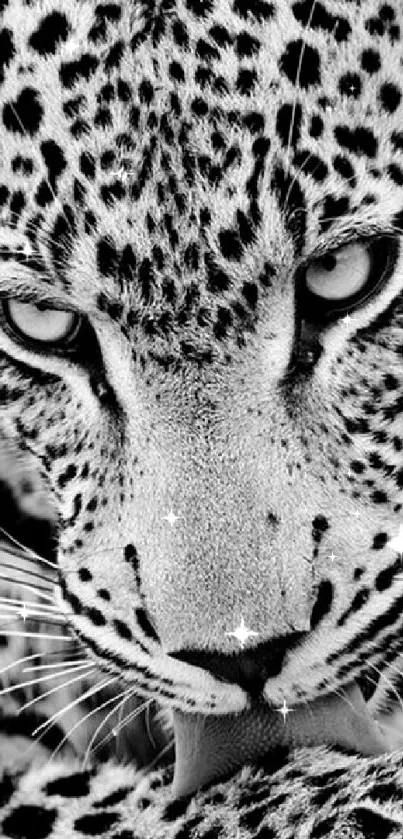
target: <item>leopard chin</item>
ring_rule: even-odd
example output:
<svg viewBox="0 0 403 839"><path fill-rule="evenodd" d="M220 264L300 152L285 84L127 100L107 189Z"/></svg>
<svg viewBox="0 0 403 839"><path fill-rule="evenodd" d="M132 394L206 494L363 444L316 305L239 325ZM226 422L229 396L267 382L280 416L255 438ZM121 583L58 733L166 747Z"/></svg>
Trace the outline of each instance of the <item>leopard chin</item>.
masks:
<svg viewBox="0 0 403 839"><path fill-rule="evenodd" d="M330 694L307 704L290 709L285 718L261 699L253 702L248 709L238 714L209 716L198 714L186 714L181 711L173 711L173 721L175 737L175 766L171 794L174 799L195 793L200 788L233 774L245 765L265 758L266 766L271 754L280 748L287 748L321 745L340 746L364 756L374 756L394 750L381 726L370 714L361 689L357 682L352 682L340 695Z"/></svg>

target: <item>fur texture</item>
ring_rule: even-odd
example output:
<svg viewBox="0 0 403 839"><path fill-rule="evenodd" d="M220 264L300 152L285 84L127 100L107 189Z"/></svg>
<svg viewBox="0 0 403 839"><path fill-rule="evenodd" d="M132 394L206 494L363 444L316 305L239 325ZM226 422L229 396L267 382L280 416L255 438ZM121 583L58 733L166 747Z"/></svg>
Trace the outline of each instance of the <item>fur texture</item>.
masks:
<svg viewBox="0 0 403 839"><path fill-rule="evenodd" d="M388 748L402 747L400 709L403 608L403 579L398 537L403 499L402 368L403 183L402 12L400 1L284 0L164 0L100 3L88 0L2 0L0 6L0 431L7 445L29 455L45 483L56 526L57 564L15 556L11 582L4 579L5 617L19 617L24 639L7 627L1 647L3 782L0 792L0 832L11 839L78 839L84 834L112 839L201 837L235 839L402 836L402 752L366 758L323 746L269 755L261 767L248 767L190 799L170 801L171 713L225 716L244 712L257 694L271 709L308 707L357 683L368 696L368 712L387 732ZM24 681L24 656L53 656L58 633L66 638L57 660L63 670L69 645L89 662L82 681L46 695L47 681L9 691ZM113 735L86 775L80 767L106 712L90 704L122 698L131 703L132 723L120 752ZM43 765L55 743L39 744L27 761L16 721L18 711L35 697L44 723L57 713L59 753L49 768ZM141 696L165 710L149 731ZM147 768L161 753L156 789L147 801ZM234 632L241 619L253 633L241 647ZM30 624L22 609L30 583ZM68 717L60 710L84 693ZM36 571L44 588L31 591Z"/></svg>

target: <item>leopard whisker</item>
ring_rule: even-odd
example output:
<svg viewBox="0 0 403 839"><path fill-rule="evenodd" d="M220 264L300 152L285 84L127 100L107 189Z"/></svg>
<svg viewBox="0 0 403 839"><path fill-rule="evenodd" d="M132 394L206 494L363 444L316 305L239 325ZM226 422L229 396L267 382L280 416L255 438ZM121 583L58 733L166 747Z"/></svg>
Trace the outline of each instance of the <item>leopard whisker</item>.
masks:
<svg viewBox="0 0 403 839"><path fill-rule="evenodd" d="M33 751L37 745L54 725L57 717L61 716L69 710L73 706L79 704L79 702L86 698L87 693L83 693L73 702L66 706L48 719L32 732L32 736L36 738L29 748L28 752ZM20 708L18 713L20 713L37 702L54 692L68 686L88 674L81 674L79 676L38 696L26 703ZM36 736L40 729L44 729L39 737ZM100 689L103 685L101 685L96 689ZM92 671L87 675L90 675Z"/></svg>
<svg viewBox="0 0 403 839"><path fill-rule="evenodd" d="M85 766L90 754L93 743L102 727L106 724L108 720L116 711L120 704L121 706L133 692L133 687L126 688L118 694L108 698L100 705L90 711L71 729L66 737L70 736L76 728L94 714L100 711L113 702L117 702L117 705L105 716L97 727L88 744L83 759L81 767L81 771L85 771ZM123 700L118 701L123 695Z"/></svg>
<svg viewBox="0 0 403 839"><path fill-rule="evenodd" d="M10 632L3 632L4 637L12 637L31 638L49 640L62 640L66 641L75 642L75 639L67 635L55 635L43 633L26 632L16 631L12 631Z"/></svg>
<svg viewBox="0 0 403 839"><path fill-rule="evenodd" d="M374 669L377 674L380 678L385 680L386 683L390 688L396 697L401 708L403 709L403 701L392 681L388 677L385 673L378 668L371 662L367 662L367 665ZM401 671L397 668L392 666L394 665L389 662L388 667L395 669L398 674L401 675ZM375 683L378 684L378 679Z"/></svg>
<svg viewBox="0 0 403 839"><path fill-rule="evenodd" d="M28 620L66 627L67 623L66 617L58 608L37 602L16 600L12 599L4 599L0 601L0 607L6 614L0 614L0 619L12 618L13 620L18 619L22 619L24 623Z"/></svg>
<svg viewBox="0 0 403 839"><path fill-rule="evenodd" d="M58 745L49 758L48 766L60 750L65 742L70 738L74 731L86 721L94 714L100 710L107 705L116 700L116 697L111 697L103 703L85 714L84 717L80 718L75 724L68 732ZM97 731L100 730L98 726ZM100 724L102 725L104 721Z"/></svg>
<svg viewBox="0 0 403 839"><path fill-rule="evenodd" d="M57 570L57 565L49 560L42 557L38 554L32 549L26 546L20 542L7 531L2 527L0 525L0 530L6 537L9 540L16 545L23 551L24 555L27 554L39 561L52 568L53 570Z"/></svg>
<svg viewBox="0 0 403 839"><path fill-rule="evenodd" d="M335 694L337 696L343 701L352 709L354 713L357 713L357 711L353 704L344 693L343 689L339 689L333 688L331 692ZM308 706L309 708L309 704L308 702Z"/></svg>
<svg viewBox="0 0 403 839"><path fill-rule="evenodd" d="M52 587L56 581L44 575L33 570L29 569L19 568L17 569L15 563L10 563L3 561L5 560L0 559L0 567L9 569L10 571L14 571L18 570L19 573L23 573L36 578L42 581L48 582Z"/></svg>
<svg viewBox="0 0 403 839"><path fill-rule="evenodd" d="M52 563L36 554L32 549L25 546L18 542L10 535L10 539L17 543L21 549L20 551L13 551L7 546L3 549L5 553L10 553L11 555L15 555L29 562L36 562L36 560L47 563L50 567L56 571L59 571L59 567L56 563ZM80 550L76 553L81 557L88 557L96 556L100 554L113 552L119 550L124 550L126 543L104 548L94 548L90 550ZM42 575L42 579L46 579L53 584L55 581ZM77 573L74 571L70 572L68 571L63 573L65 577L70 573ZM33 556L25 555L28 550ZM2 528L0 527L0 531L7 532ZM30 574L34 572L26 572Z"/></svg>
<svg viewBox="0 0 403 839"><path fill-rule="evenodd" d="M290 155L292 139L295 121L295 117L297 105L297 97L300 91L300 81L303 59L306 45L306 41L305 39L300 53L295 82L295 91L289 130L286 155L287 166L289 166L290 160ZM317 0L314 0L309 15L309 17L302 33L303 34L309 30L312 21L315 8L317 4ZM285 201L284 210L286 210L287 204Z"/></svg>
<svg viewBox="0 0 403 839"><path fill-rule="evenodd" d="M96 548L89 550L84 550L80 549L77 553L80 557L95 556L99 554L105 553L109 553L118 550L124 550L127 544L123 544L105 548Z"/></svg>
<svg viewBox="0 0 403 839"><path fill-rule="evenodd" d="M38 732L51 726L54 721L85 699L86 699L93 695L102 689L117 681L119 677L114 677L108 678L101 682L97 685L92 687L86 691L77 698L71 702L62 709L58 711L33 731L33 736L35 736Z"/></svg>
<svg viewBox="0 0 403 839"><path fill-rule="evenodd" d="M35 562L38 560L47 564L56 571L58 571L58 565L47 560L37 554L31 549L18 542L15 538L10 535L8 537L20 547L21 551L15 551L15 555L19 556L28 562ZM96 548L89 550L81 550L78 552L80 557L95 556L99 554L108 553L125 549L126 543L117 545L106 548ZM71 572L63 572L66 576L70 573L76 573L75 571ZM4 529L0 527L0 531L7 534L7 533ZM43 577L43 579L47 579L52 583L55 581L48 579L50 578ZM26 551L33 555L32 556L26 555Z"/></svg>
<svg viewBox="0 0 403 839"><path fill-rule="evenodd" d="M172 737L163 748L147 766L142 768L142 770L146 775L153 767L166 753L170 751L176 739ZM174 761L170 764L168 764L168 768L174 765Z"/></svg>
<svg viewBox="0 0 403 839"><path fill-rule="evenodd" d="M145 714L145 722L147 734L150 741L153 747L156 748L156 744L153 737L152 736L150 718L150 712L151 704L150 702L147 706Z"/></svg>
<svg viewBox="0 0 403 839"><path fill-rule="evenodd" d="M146 715L153 701L152 699L148 699L139 706L135 708L123 717L115 728L114 730L116 734L144 711L145 711ZM132 692L135 693L135 691Z"/></svg>
<svg viewBox="0 0 403 839"><path fill-rule="evenodd" d="M20 658L13 661L4 667L0 671L0 676L7 672L14 667L19 666L26 661L29 661L38 658L63 654L66 650L65 649L55 650L56 651L46 652L47 651L34 653ZM71 652L71 648L68 649L69 655L74 655ZM81 655L78 651L75 655Z"/></svg>
<svg viewBox="0 0 403 839"><path fill-rule="evenodd" d="M117 735L123 727L124 728L133 719L149 708L153 701L152 699L147 699L142 704L131 711L122 719L118 723L114 728L113 731L108 732L101 741L97 745L93 751L96 752L113 737ZM121 703L120 712L122 710L126 701L137 693L135 688L130 688L130 691ZM87 752L89 752L90 744L87 748L86 754L84 759L87 760ZM112 714L112 711L104 721L105 723ZM117 709L113 709L114 712Z"/></svg>
<svg viewBox="0 0 403 839"><path fill-rule="evenodd" d="M19 708L18 713L20 713L33 705L37 702L42 700L47 697L79 681L80 680L89 676L96 672L97 668L93 667L94 668L88 670L87 672L81 673L73 678L68 680L62 684L49 689L48 691L44 692L37 696L31 699ZM43 724L46 725L48 720Z"/></svg>
<svg viewBox="0 0 403 839"><path fill-rule="evenodd" d="M12 609L0 615L1 619L11 618L14 620L22 620L25 625L32 623L41 623L60 626L66 628L67 622L62 618L64 617L57 614L51 614L43 612L39 609L30 609L29 611L23 612L21 608L17 608L13 607ZM4 606L3 608L8 608Z"/></svg>
<svg viewBox="0 0 403 839"><path fill-rule="evenodd" d="M300 174L304 169L307 163L311 158L315 156L315 152L311 152L305 159L303 163L299 167L292 177L290 184L288 188L287 193L284 200L284 208L287 208L288 202L289 197L292 191L292 189ZM289 217L291 219L293 214L299 212L299 207L298 210L293 212ZM319 166L319 164L312 170L313 174Z"/></svg>
<svg viewBox="0 0 403 839"><path fill-rule="evenodd" d="M122 718L123 710L124 706L124 702L123 702L120 707L119 712L118 719L117 723L119 724L121 722Z"/></svg>
<svg viewBox="0 0 403 839"><path fill-rule="evenodd" d="M10 694L17 690L28 687L31 687L56 678L65 677L69 671L62 671L58 673L52 673L22 682L16 685L12 685L5 688L0 689L0 696ZM85 664L77 665L76 670L90 669L93 666L90 662Z"/></svg>
<svg viewBox="0 0 403 839"><path fill-rule="evenodd" d="M41 613L39 612L35 613L29 612L27 620L32 622L41 623L58 626L66 628L69 626L68 622L62 614L58 619L57 616L58 615L47 617L45 613ZM24 617L20 613L20 618Z"/></svg>
<svg viewBox="0 0 403 839"><path fill-rule="evenodd" d="M46 589L45 587L38 586L37 584L33 585L29 585L28 583L24 583L20 580L0 573L0 580L4 580L4 581L16 586L20 586L27 589L31 592L35 594L43 599L49 600L50 602L54 602L54 596L52 597L49 593L50 589Z"/></svg>
<svg viewBox="0 0 403 839"><path fill-rule="evenodd" d="M46 613L60 614L60 610L55 606L47 603L43 604L38 604L37 601L30 601L26 600L22 601L20 599L11 597L0 597L0 604L7 608L7 606L14 609L17 608L21 609L21 606L24 605L28 609L32 606L34 610L39 608Z"/></svg>
<svg viewBox="0 0 403 839"><path fill-rule="evenodd" d="M52 663L54 664L49 664L35 665L28 667L23 668L22 672L28 672L51 669L59 667L61 663ZM71 660L62 661L63 667L73 667L74 665L88 663L88 659L82 658L77 661Z"/></svg>
<svg viewBox="0 0 403 839"><path fill-rule="evenodd" d="M48 618L40 613L35 614L30 612L29 616L24 623L28 621L33 623L44 624L57 627L61 629L66 627L66 622L61 620L57 620L50 618ZM16 612L15 614L5 615L0 615L0 619L3 620L2 626L6 626L13 622L22 620L22 615Z"/></svg>

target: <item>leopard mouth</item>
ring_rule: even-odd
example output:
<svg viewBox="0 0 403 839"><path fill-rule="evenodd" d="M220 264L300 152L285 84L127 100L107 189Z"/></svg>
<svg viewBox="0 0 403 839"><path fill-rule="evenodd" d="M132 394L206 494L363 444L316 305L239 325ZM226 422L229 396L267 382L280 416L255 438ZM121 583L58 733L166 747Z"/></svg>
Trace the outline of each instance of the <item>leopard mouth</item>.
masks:
<svg viewBox="0 0 403 839"><path fill-rule="evenodd" d="M352 682L340 695L330 694L305 705L296 706L284 717L260 699L252 703L251 707L238 714L218 716L206 716L173 711L173 718L175 737L175 768L171 792L172 798L179 798L232 774L246 764L270 757L270 753L282 747L287 748L318 745L341 746L364 756L375 756L391 750L379 724L370 715L362 692L357 682Z"/></svg>

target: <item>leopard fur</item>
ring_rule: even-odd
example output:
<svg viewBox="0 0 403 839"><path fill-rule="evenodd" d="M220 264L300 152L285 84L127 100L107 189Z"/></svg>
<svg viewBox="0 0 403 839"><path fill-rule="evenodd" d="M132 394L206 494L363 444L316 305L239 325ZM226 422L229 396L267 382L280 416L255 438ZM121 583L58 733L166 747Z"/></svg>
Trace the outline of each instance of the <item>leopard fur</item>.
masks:
<svg viewBox="0 0 403 839"><path fill-rule="evenodd" d="M78 687L50 695L40 686L37 707L48 720L88 687L106 681L93 717L85 703L62 720L63 751L51 760L52 744L35 744L28 762L25 737L12 722L31 696L20 689L25 655L52 656L58 631L38 616L0 646L1 738L0 834L8 839L75 839L88 834L113 839L201 837L235 839L401 836L403 832L401 683L403 580L399 534L403 498L402 369L403 97L401 63L403 12L399 1L289 0L164 0L98 3L93 0L0 0L0 433L8 449L30 458L44 484L57 531L57 564L9 554L15 567L12 582L3 579L2 602L25 604L23 581L40 572L67 643L76 644L93 668ZM87 748L103 719L102 702L130 687L134 711L144 697L175 716L240 717L258 696L275 716L284 703L300 721L322 701L373 681L367 713L385 735L383 754L356 754L324 733L307 748L291 748L285 741L251 764L242 745L238 769L189 796L171 796L172 767L161 761L153 775L148 761L168 749L172 728L162 731L154 752L147 745L144 720L131 727L122 755L110 737L107 751L83 770ZM15 319L29 313L31 330L35 305L45 333L56 312L70 327L60 340L28 338ZM344 261L344 296L329 276ZM252 631L241 644L234 630L241 618ZM364 269L365 286L355 287Z"/></svg>

